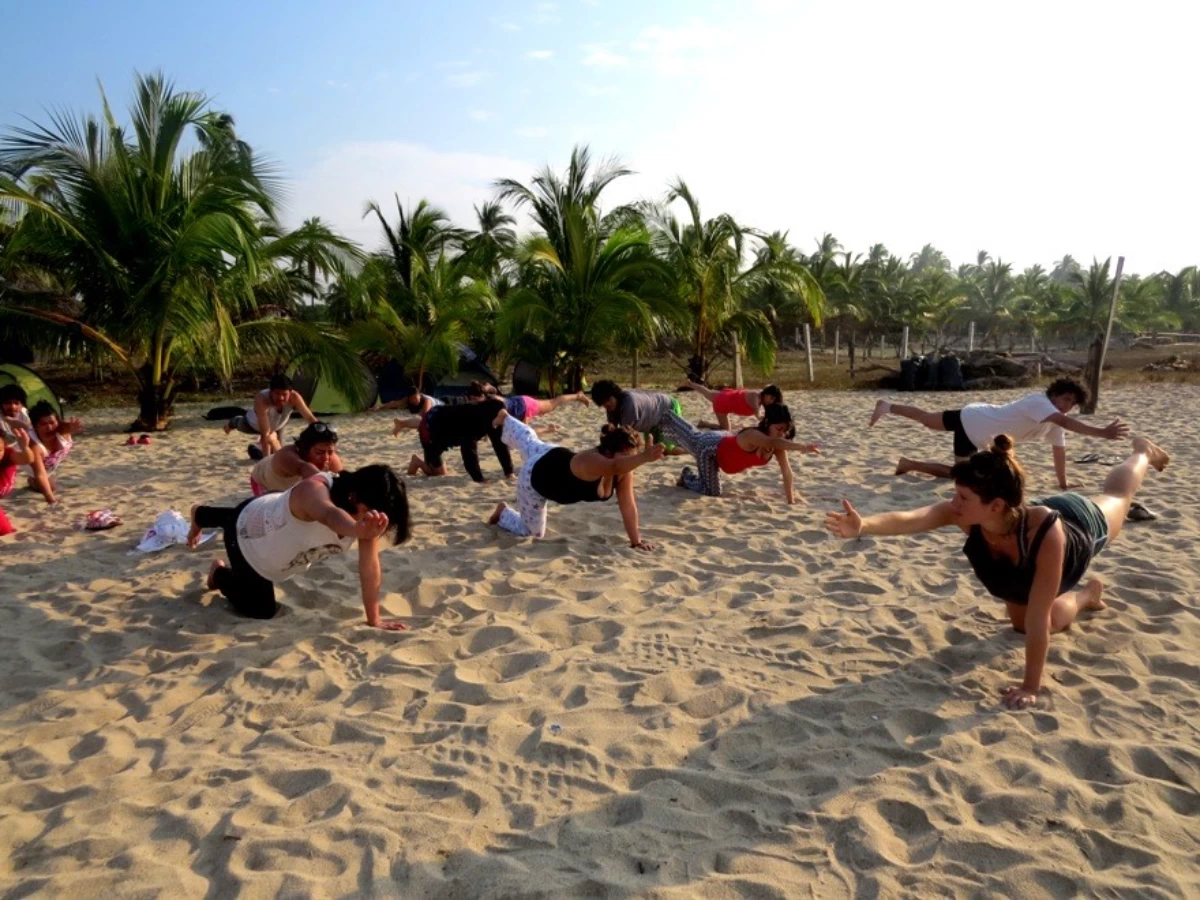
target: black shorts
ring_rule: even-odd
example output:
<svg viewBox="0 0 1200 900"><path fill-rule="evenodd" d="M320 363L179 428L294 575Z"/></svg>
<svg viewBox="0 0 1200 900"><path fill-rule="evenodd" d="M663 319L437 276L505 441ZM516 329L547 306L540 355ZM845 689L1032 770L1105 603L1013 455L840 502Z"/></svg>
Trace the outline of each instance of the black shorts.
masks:
<svg viewBox="0 0 1200 900"><path fill-rule="evenodd" d="M947 410L942 413L943 430L953 432L954 438L954 457L962 458L969 457L979 450L970 439L963 428L961 417L961 410Z"/></svg>
<svg viewBox="0 0 1200 900"><path fill-rule="evenodd" d="M422 416L419 426L418 433L423 453L424 460L432 469L440 469L444 467L443 454L448 448L435 441L432 426L436 407Z"/></svg>

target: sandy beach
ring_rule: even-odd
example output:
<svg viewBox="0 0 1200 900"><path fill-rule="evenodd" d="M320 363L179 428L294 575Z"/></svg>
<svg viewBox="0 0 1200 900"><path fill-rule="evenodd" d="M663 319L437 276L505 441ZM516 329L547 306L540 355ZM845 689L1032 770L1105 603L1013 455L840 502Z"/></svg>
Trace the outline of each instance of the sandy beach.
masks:
<svg viewBox="0 0 1200 900"><path fill-rule="evenodd" d="M0 896L327 897L669 896L674 897L1195 897L1200 846L1200 450L1200 386L1147 385L1105 389L1099 423L1118 415L1174 453L1169 470L1150 474L1139 497L1160 519L1133 523L1095 564L1110 606L1053 639L1039 708L1014 714L998 707L1001 689L1020 680L1024 643L970 573L959 532L841 543L821 530L822 514L847 496L862 512L914 507L947 495L949 483L891 473L899 454L948 458L951 438L894 418L864 432L877 393L789 393L801 438L824 444L822 457L792 457L807 506L785 506L774 466L726 479L726 497L705 499L674 487L683 458L638 470L643 536L662 546L649 556L628 549L615 504L551 508L546 540L520 540L484 524L494 504L514 497L486 443L480 449L488 484L471 484L453 450L448 479L408 478L415 525L412 541L383 555L386 612L411 623L402 635L363 626L354 554L321 563L278 589L283 611L271 622L239 619L202 582L222 542L140 556L130 552L158 512L248 496L246 442L184 407L173 429L145 447L122 447L130 410L95 412L61 476L61 505L49 511L34 494L3 501L18 534L0 541L4 627L0 632ZM404 463L418 446L413 432L392 440L388 413L337 418L346 464ZM552 439L577 448L593 444L601 413L573 406L546 418L564 430ZM1048 446L1018 447L1035 495L1056 491ZM1015 393L907 395L930 409L1018 398ZM124 516L125 526L100 534L76 530L85 513L105 506ZM1129 446L1068 436L1071 461L1091 451L1118 460ZM1071 481L1095 493L1108 467L1071 464ZM700 417L701 399L681 394L689 418Z"/></svg>

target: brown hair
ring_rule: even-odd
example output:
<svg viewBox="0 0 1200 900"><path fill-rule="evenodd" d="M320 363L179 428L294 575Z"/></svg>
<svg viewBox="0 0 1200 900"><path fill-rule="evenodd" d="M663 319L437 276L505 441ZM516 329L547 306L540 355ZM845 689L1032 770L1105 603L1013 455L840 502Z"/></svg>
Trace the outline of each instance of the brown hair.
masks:
<svg viewBox="0 0 1200 900"><path fill-rule="evenodd" d="M638 447L638 438L636 433L630 426L619 426L609 425L602 428L598 449L602 453L615 455Z"/></svg>
<svg viewBox="0 0 1200 900"><path fill-rule="evenodd" d="M977 493L985 504L999 498L1012 509L1021 506L1024 498L1024 472L1013 452L1014 442L1010 435L1002 434L995 437L991 448L974 453L967 460L956 463L951 471L951 477L956 483Z"/></svg>

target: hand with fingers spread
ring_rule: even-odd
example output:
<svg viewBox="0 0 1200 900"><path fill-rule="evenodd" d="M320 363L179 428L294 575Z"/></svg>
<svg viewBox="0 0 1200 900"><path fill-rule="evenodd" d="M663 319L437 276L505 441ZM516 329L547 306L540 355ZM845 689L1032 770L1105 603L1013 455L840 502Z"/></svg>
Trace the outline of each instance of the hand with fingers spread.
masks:
<svg viewBox="0 0 1200 900"><path fill-rule="evenodd" d="M636 543L631 543L631 548L644 552L652 552L656 550L656 545L644 540L640 540Z"/></svg>
<svg viewBox="0 0 1200 900"><path fill-rule="evenodd" d="M663 458L665 454L666 450L665 446L655 442L653 435L648 435L646 439L646 444L641 455L646 462L654 462Z"/></svg>
<svg viewBox="0 0 1200 900"><path fill-rule="evenodd" d="M400 620L394 619L379 619L375 621L366 623L371 627L378 628L382 630L396 632L408 630L408 626Z"/></svg>
<svg viewBox="0 0 1200 900"><path fill-rule="evenodd" d="M1119 418L1114 420L1102 429L1102 435L1105 439L1114 440L1124 440L1128 435L1130 430L1128 425L1124 423Z"/></svg>
<svg viewBox="0 0 1200 900"><path fill-rule="evenodd" d="M848 500L843 499L842 503L844 512L828 512L825 517L825 528L835 536L845 539L852 539L861 536L863 527L863 521L861 516L853 507Z"/></svg>

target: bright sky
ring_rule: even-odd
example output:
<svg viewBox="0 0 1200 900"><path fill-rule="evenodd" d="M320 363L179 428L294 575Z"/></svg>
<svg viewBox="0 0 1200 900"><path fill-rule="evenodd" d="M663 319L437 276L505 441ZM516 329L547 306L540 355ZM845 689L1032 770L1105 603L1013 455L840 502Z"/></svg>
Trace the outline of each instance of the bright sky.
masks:
<svg viewBox="0 0 1200 900"><path fill-rule="evenodd" d="M1128 271L1146 273L1200 263L1196 217L1200 196L1190 124L1195 111L1194 37L1200 30L1200 3L1142 0L1138 4L1066 0L837 2L634 0L451 0L422 4L392 0L166 3L141 0L47 0L6 5L0 71L0 127L54 108L97 111L97 78L120 108L127 103L134 71L164 70L181 87L201 90L234 116L242 136L282 166L290 181L289 221L318 215L373 248L378 229L360 216L366 200L432 200L466 226L497 176L522 178L546 162L563 169L573 144L586 141L597 155L615 154L640 174L611 194L612 202L659 195L676 174L688 181L708 217L725 211L757 228L786 230L805 251L827 230L857 252L878 241L904 256L931 242L959 264L984 249L1021 267L1071 254L1082 261L1124 254Z"/></svg>

